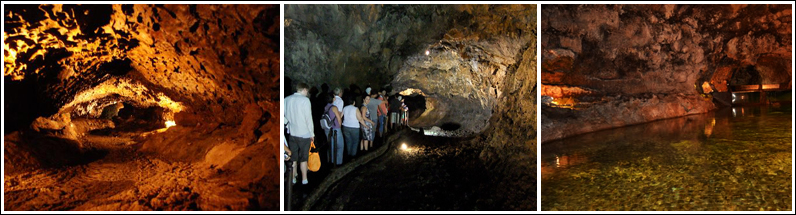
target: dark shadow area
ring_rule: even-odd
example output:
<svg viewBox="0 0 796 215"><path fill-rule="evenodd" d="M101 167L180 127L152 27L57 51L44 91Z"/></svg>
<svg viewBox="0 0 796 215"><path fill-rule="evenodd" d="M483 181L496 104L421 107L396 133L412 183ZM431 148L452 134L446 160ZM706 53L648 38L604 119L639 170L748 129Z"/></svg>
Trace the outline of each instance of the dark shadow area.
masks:
<svg viewBox="0 0 796 215"><path fill-rule="evenodd" d="M6 159L20 160L25 162L10 163L6 163L5 174L11 174L23 171L28 171L40 168L59 168L71 166L84 165L103 158L108 154L107 150L103 149L83 147L79 142L73 140L49 136L29 130L5 136L5 143Z"/></svg>
<svg viewBox="0 0 796 215"><path fill-rule="evenodd" d="M425 96L418 94L414 94L416 95L403 96L404 102L408 108L409 112L408 111L409 118L416 118L420 116L426 109L426 100Z"/></svg>
<svg viewBox="0 0 796 215"><path fill-rule="evenodd" d="M443 130L448 131L453 131L458 130L461 126L461 124L450 122L446 122L448 123L444 123L439 127Z"/></svg>

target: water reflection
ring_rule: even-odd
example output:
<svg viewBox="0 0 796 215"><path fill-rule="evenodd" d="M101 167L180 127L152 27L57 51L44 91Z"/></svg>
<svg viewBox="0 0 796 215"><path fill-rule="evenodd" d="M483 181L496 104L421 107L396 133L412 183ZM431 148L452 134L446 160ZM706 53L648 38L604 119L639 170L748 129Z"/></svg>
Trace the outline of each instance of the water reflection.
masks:
<svg viewBox="0 0 796 215"><path fill-rule="evenodd" d="M542 162L542 210L782 210L791 210L792 142L792 117L790 108L735 107L720 110L707 114L695 115L621 128L591 133L543 144L541 156Z"/></svg>

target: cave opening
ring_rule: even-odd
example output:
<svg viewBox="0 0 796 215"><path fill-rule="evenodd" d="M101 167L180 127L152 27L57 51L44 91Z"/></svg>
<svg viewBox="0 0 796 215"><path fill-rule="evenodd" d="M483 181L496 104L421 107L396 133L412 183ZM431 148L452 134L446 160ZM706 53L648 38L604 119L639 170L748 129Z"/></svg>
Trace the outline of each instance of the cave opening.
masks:
<svg viewBox="0 0 796 215"><path fill-rule="evenodd" d="M407 107L408 111L408 119L415 119L422 115L425 112L426 108L426 97L421 94L416 94L412 95L404 95L403 98Z"/></svg>
<svg viewBox="0 0 796 215"><path fill-rule="evenodd" d="M95 130L90 131L91 134L104 135L118 135L124 133L143 133L153 131L166 127L176 125L176 122L167 125L166 122L173 121L165 118L167 114L168 110L158 106L146 107L135 107L132 103L124 102L118 102L123 105L118 110L114 110L116 104L111 104L102 108L104 112L102 118L110 119L113 123L115 127ZM118 113L114 116L107 112L116 112Z"/></svg>

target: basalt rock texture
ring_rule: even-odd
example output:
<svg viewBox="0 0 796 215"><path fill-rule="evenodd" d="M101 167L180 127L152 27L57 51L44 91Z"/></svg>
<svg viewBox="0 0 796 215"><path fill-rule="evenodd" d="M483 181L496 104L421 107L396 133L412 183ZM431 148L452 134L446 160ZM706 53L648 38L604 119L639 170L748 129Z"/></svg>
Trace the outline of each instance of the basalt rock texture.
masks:
<svg viewBox="0 0 796 215"><path fill-rule="evenodd" d="M5 206L7 210L233 210L257 209L274 210L279 208L278 139L277 119L270 117L278 111L279 87L279 5L9 5L5 9L4 49L5 141ZM100 119L108 107L119 103L124 106L113 119Z"/></svg>
<svg viewBox="0 0 796 215"><path fill-rule="evenodd" d="M394 93L402 92L406 95L424 95L424 112L409 120L409 126L426 128L425 134L435 135L436 131L444 131L445 135L464 136L476 136L471 144L483 148L479 157L502 174L494 179L529 187L506 187L496 192L506 193L510 199L528 199L520 204L515 201L506 209L535 209L535 188L529 186L535 183L536 79L536 5L286 5L285 36L285 75L295 82L304 82L314 87L328 82L331 88L356 84L363 88L369 84L377 89L383 86L391 86ZM455 127L454 132L445 128Z"/></svg>
<svg viewBox="0 0 796 215"><path fill-rule="evenodd" d="M482 132L489 124L489 117L503 109L508 97L516 97L520 87L529 87L526 92L530 91L535 80L531 63L523 63L535 59L534 42L535 7L531 5L287 5L286 10L286 76L295 81L309 83L312 87L326 82L332 86L346 86L350 84L379 86L392 85L394 93L414 88L416 93L422 93L426 99L426 110L424 114L410 123L420 127L440 126L446 123L460 124L459 135L470 135ZM522 74L515 79L508 79L516 73ZM519 100L530 101L531 96Z"/></svg>
<svg viewBox="0 0 796 215"><path fill-rule="evenodd" d="M707 93L712 91L727 92L729 86L742 85L775 84L785 89L792 89L792 57L792 13L790 5L545 5L542 10L542 72L543 96L550 96L553 104L570 103L576 110L570 111L547 108L543 112L543 142L585 132L708 111L714 108ZM634 113L644 111L647 106L659 106L654 113Z"/></svg>

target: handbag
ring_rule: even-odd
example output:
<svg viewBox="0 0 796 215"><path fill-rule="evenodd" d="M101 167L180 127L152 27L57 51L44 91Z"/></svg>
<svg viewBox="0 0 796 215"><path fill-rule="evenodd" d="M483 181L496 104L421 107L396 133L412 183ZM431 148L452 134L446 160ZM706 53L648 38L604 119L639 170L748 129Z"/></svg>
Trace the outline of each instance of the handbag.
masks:
<svg viewBox="0 0 796 215"><path fill-rule="evenodd" d="M321 165L319 154L315 148L314 141L312 141L310 147L308 161L307 166L308 170L313 171L311 172L316 172L320 169Z"/></svg>

